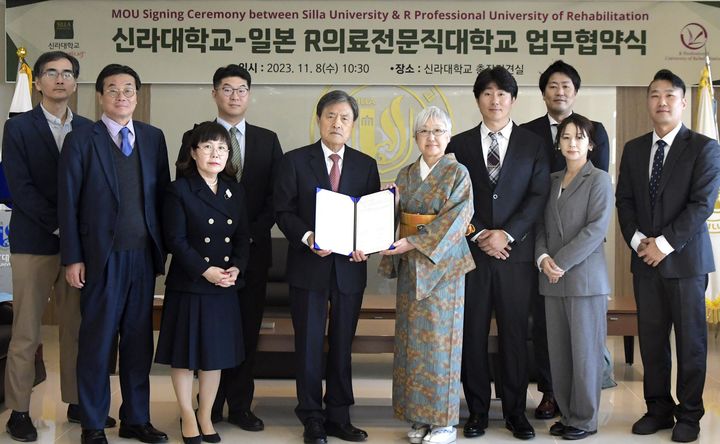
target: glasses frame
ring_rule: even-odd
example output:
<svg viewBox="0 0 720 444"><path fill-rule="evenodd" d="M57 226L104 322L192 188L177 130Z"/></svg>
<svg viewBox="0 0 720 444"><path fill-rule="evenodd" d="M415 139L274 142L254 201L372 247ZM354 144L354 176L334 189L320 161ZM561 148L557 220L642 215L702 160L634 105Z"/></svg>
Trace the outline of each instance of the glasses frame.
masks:
<svg viewBox="0 0 720 444"><path fill-rule="evenodd" d="M221 155L225 155L225 156L229 155L230 149L231 148L227 146L223 147L217 147L209 145L200 145L196 147L196 151L200 151L207 155L212 155L216 151Z"/></svg>
<svg viewBox="0 0 720 444"><path fill-rule="evenodd" d="M61 76L63 80L75 80L75 75L72 71L68 70L59 71L54 69L49 69L44 71L41 75L41 77L47 77L50 79L56 79Z"/></svg>
<svg viewBox="0 0 720 444"><path fill-rule="evenodd" d="M131 98L136 95L137 91L135 88L127 87L122 89L112 88L105 90L104 93L111 97L111 98L118 99L121 93L125 98Z"/></svg>
<svg viewBox="0 0 720 444"><path fill-rule="evenodd" d="M434 129L422 129L417 131L416 133L416 137L427 138L432 134L434 137L438 138L446 134L449 131L446 129L436 128Z"/></svg>
<svg viewBox="0 0 720 444"><path fill-rule="evenodd" d="M243 86L237 88L233 88L229 86L225 86L215 89L218 91L225 97L232 97L233 94L237 93L238 97L246 97L249 93L249 88L243 85ZM230 91L229 93L226 91Z"/></svg>

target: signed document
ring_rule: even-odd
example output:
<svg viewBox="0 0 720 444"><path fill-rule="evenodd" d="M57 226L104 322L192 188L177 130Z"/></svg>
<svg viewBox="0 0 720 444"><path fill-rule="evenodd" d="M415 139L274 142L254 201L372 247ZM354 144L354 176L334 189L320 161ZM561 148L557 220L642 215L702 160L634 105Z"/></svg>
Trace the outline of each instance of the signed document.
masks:
<svg viewBox="0 0 720 444"><path fill-rule="evenodd" d="M315 249L330 250L341 255L349 255L355 250L360 250L366 254L370 254L390 248L395 239L394 206L394 193L390 190L385 190L357 198L324 189L318 188L316 194Z"/></svg>

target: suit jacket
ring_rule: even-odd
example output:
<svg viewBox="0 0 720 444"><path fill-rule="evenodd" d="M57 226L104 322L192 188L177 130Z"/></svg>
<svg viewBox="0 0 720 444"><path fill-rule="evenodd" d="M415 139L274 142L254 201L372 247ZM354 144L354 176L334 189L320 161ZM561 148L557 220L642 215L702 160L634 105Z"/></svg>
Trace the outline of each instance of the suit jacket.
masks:
<svg viewBox="0 0 720 444"><path fill-rule="evenodd" d="M720 184L720 147L716 141L690 130L683 126L675 137L664 164L653 213L650 206L649 185L650 154L652 146L652 132L627 142L624 149L616 191L616 203L620 228L628 246L636 230L648 237L657 237L663 234L674 250L658 265L657 270L663 278L679 278L703 275L715 270L712 247L707 227L705 222L713 212ZM652 275L654 269L647 265L633 251L630 270L635 274Z"/></svg>
<svg viewBox="0 0 720 444"><path fill-rule="evenodd" d="M283 152L276 133L267 129L246 123L244 168L240 182L245 190L245 200L251 240L250 251L254 264L270 267L272 259L271 230L275 223L275 216L273 206L273 187ZM192 129L184 133L178 157L179 161L189 155L189 143Z"/></svg>
<svg viewBox="0 0 720 444"><path fill-rule="evenodd" d="M565 273L558 283L552 285L545 274L539 273L539 293L548 296L589 296L609 294L611 290L603 245L613 207L613 191L610 176L605 171L595 168L589 160L566 189L558 197L566 171L555 172L551 176L551 188L544 215L537 227L535 258L547 253Z"/></svg>
<svg viewBox="0 0 720 444"><path fill-rule="evenodd" d="M66 137L60 159L58 187L59 191L58 208L61 235L61 258L64 265L83 262L86 268L86 280L90 281L100 277L112 250L114 234L118 221L119 187L111 150L118 149L109 136L107 129L101 120L94 124L72 132ZM144 207L143 216L151 244L155 274L163 274L166 255L162 241L161 220L162 202L165 190L170 180L166 142L162 130L138 121L133 121L135 132L135 147L138 151L141 173Z"/></svg>
<svg viewBox="0 0 720 444"><path fill-rule="evenodd" d="M555 147L555 141L553 140L549 121L547 114L520 126L531 131L541 137L544 141L547 157L550 163L550 172L562 171L566 166L566 162L564 156ZM588 154L588 159L592 161L594 166L607 172L609 167L609 142L608 135L604 127L601 122L592 121L594 129L594 145L593 150Z"/></svg>
<svg viewBox="0 0 720 444"><path fill-rule="evenodd" d="M165 244L172 257L166 281L167 289L204 294L215 294L233 292L244 285L243 276L248 262L249 246L249 236L244 191L240 184L219 179L217 195L213 194L202 178L197 173L188 177L179 178L168 186L163 206L163 231ZM226 269L234 265L241 270L235 286L226 288L220 287L210 283L202 275L211 265Z"/></svg>
<svg viewBox="0 0 720 444"><path fill-rule="evenodd" d="M313 144L287 152L282 160L275 187L274 198L277 223L289 242L287 261L287 279L290 285L304 289L320 291L329 289L333 267L336 273L338 286L341 292L350 293L362 291L366 285L367 269L365 262L360 263L350 262L348 257L335 254L322 258L313 253L302 241L304 234L315 229L315 210L316 188L331 189L327 168L320 141ZM357 197L380 191L380 181L376 161L368 155L346 146L338 192Z"/></svg>
<svg viewBox="0 0 720 444"><path fill-rule="evenodd" d="M480 125L453 137L447 147L446 153L455 153L457 160L468 168L472 182L474 198L474 214L471 221L478 232L469 236L468 240L484 229L503 229L512 236L514 240L508 261L515 262L530 262L534 260L535 224L542 215L549 191L549 176L548 165L542 140L531 132L514 124L498 181L494 188L490 182L482 151ZM493 259L481 251L475 242L469 242L476 264Z"/></svg>
<svg viewBox="0 0 720 444"><path fill-rule="evenodd" d="M58 176L57 172L60 152L40 105L5 122L2 146L3 166L13 200L13 209L10 222L11 238L10 253L23 254L50 255L58 254L60 248L59 236L53 234L59 227L57 213L58 199L57 184ZM93 125L91 121L77 114L73 114L71 125L74 130Z"/></svg>

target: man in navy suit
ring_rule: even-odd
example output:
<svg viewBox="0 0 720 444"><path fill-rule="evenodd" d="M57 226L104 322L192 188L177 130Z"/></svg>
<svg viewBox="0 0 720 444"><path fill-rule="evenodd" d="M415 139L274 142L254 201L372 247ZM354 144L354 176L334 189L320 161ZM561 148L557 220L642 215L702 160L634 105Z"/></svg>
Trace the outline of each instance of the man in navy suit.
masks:
<svg viewBox="0 0 720 444"><path fill-rule="evenodd" d="M245 190L247 214L251 232L250 255L247 268L244 275L245 286L237 292L240 300L245 360L239 367L223 370L220 385L212 413L213 422L222 421L224 403L228 403L228 421L247 431L259 431L264 429L264 422L250 411L254 393L253 369L265 302L268 274L272 259L271 229L275 223L273 204L273 189L274 179L283 154L276 132L247 123L245 117L251 95L251 75L246 69L236 64L231 64L217 69L214 74L212 96L216 104L218 115L216 121L224 126L231 135L234 156L232 160L238 171L236 177ZM186 159L190 152L189 141L193 130L189 130L183 136L178 161Z"/></svg>
<svg viewBox="0 0 720 444"><path fill-rule="evenodd" d="M720 183L720 147L716 141L687 129L682 122L682 114L687 104L685 97L685 84L678 76L667 70L659 70L647 89L647 108L653 124L653 131L630 141L624 146L616 192L616 205L622 234L631 249L631 268L637 308L640 350L644 368L643 389L648 412L632 426L632 432L641 435L651 434L663 429L673 428L672 441L689 442L698 439L700 418L704 415L703 390L706 377L707 335L705 296L709 273L716 269L706 220L713 212ZM675 335L677 359L676 403L671 394L672 359L669 337L672 328Z"/></svg>
<svg viewBox="0 0 720 444"><path fill-rule="evenodd" d="M295 410L298 417L304 425L304 442L309 443L325 443L328 435L351 441L364 441L368 434L350 424L349 407L354 403L351 372L351 347L356 328L367 276L366 257L362 251L355 251L349 257L314 248L315 207L316 189L320 187L356 197L379 191L380 183L376 160L346 145L358 116L358 103L345 92L336 90L328 93L321 98L316 108L317 120L321 138L318 142L286 153L282 161L275 188L274 199L277 223L288 240L287 279L290 286L291 312L295 334L296 378L298 405ZM328 353L325 371L327 389L322 399L323 347L329 303Z"/></svg>
<svg viewBox="0 0 720 444"><path fill-rule="evenodd" d="M581 84L580 75L574 67L558 59L540 75L539 85L547 110L546 114L520 126L531 131L541 137L545 143L546 154L550 164L550 174L565 169L565 159L555 145L558 125L568 116L573 113L573 105ZM535 417L539 419L551 419L559 413L553 394L552 381L548 351L544 299L537 291L532 300L533 325L532 334L535 359L537 370L537 382L538 390L543 393L542 399L535 411ZM587 157L596 167L608 172L609 156L609 142L607 133L602 123L593 121L594 134L593 147Z"/></svg>
<svg viewBox="0 0 720 444"><path fill-rule="evenodd" d="M491 317L494 311L497 322L502 374L502 406L507 428L519 439L530 439L536 435L525 414L528 379L526 343L530 302L537 285L537 270L534 265L534 224L543 212L549 190L550 178L543 142L537 135L514 124L509 115L518 93L517 83L510 73L500 65L478 73L473 90L482 118L481 125L452 137L446 152L455 153L457 160L468 168L473 186L475 214L471 220L478 232L467 237L477 268L467 274L466 282L463 351L461 376L470 416L462 431L466 437L482 436L487 428L490 397L490 379L488 361L488 339Z"/></svg>
<svg viewBox="0 0 720 444"><path fill-rule="evenodd" d="M83 443L102 444L108 442L102 429L110 404L109 359L113 344L119 332L120 382L123 402L120 411L120 437L152 443L167 441L167 435L151 426L149 414L149 374L153 353L152 312L155 276L163 273L166 255L162 244L161 223L162 196L170 179L165 138L159 129L132 119L137 102L137 91L142 86L138 75L131 67L113 64L104 67L96 81L96 95L103 112L102 118L94 124L72 132L64 142L59 169L59 214L62 262L66 267L66 278L69 284L81 290L81 315L77 369Z"/></svg>
<svg viewBox="0 0 720 444"><path fill-rule="evenodd" d="M40 340L40 328L49 293L53 296L59 323L61 392L62 400L68 403L67 417L70 422L79 422L79 412L76 379L77 344L80 321L80 296L78 291L66 283L59 253L60 245L57 212L57 166L63 141L70 131L91 125L91 121L70 111L68 103L77 87L76 80L79 75L79 61L74 57L58 50L40 55L34 67L35 87L42 95L41 103L32 110L5 122L3 142L3 165L13 199L13 208L10 224L12 240L10 248L13 280L13 302L14 320L5 373L5 402L12 412L6 428L13 439L21 441L36 441L37 433L29 415L29 405L35 373L35 356ZM114 427L115 420L108 417L105 426Z"/></svg>

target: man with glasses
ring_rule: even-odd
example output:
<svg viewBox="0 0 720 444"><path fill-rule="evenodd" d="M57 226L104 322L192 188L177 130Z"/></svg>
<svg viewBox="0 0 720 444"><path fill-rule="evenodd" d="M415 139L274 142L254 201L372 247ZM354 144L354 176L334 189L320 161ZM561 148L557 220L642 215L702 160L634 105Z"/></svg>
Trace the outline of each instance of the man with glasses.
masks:
<svg viewBox="0 0 720 444"><path fill-rule="evenodd" d="M24 442L37 440L37 432L29 415L29 405L35 373L35 355L40 342L40 330L43 312L51 294L55 304L59 327L61 396L63 401L68 403L67 417L70 422L79 422L79 412L76 379L76 367L78 332L80 321L80 293L66 283L59 253L60 245L57 212L57 166L63 141L69 132L93 124L90 120L73 113L67 105L77 88L76 80L79 73L79 64L76 58L64 52L54 51L41 54L34 67L35 87L42 95L41 103L32 110L7 121L5 125L2 148L4 169L13 200L10 228L12 233L11 254L14 320L5 373L5 405L12 410L6 429L13 439ZM106 418L104 427L114 427L114 418Z"/></svg>
<svg viewBox="0 0 720 444"><path fill-rule="evenodd" d="M222 422L224 403L228 403L228 421L246 431L262 431L265 423L250 410L254 392L253 369L265 302L268 272L272 259L271 229L275 222L272 197L274 176L283 154L277 135L273 131L246 123L245 116L250 98L251 76L246 69L236 64L231 64L217 69L213 77L212 95L217 107L217 122L224 126L230 134L233 148L233 162L238 172L236 177L245 189L247 214L251 233L250 254L244 278L246 285L237 292L240 301L243 338L246 359L239 367L223 370L220 385L211 416L213 422ZM189 130L183 136L178 161L186 159L190 152L189 141L193 130Z"/></svg>
<svg viewBox="0 0 720 444"><path fill-rule="evenodd" d="M64 143L59 165L58 200L62 263L66 266L66 279L71 286L80 289L82 318L79 336L77 370L83 444L107 444L103 428L110 404L109 357L119 332L120 382L123 403L120 409L120 437L154 443L167 441L167 435L151 426L149 414L149 375L153 354L152 309L156 275L163 274L166 255L163 247L160 220L162 197L170 180L166 144L162 130L132 119L137 102L137 90L142 86L138 75L131 67L113 64L104 67L96 81L96 94L103 113L100 121L72 132Z"/></svg>

